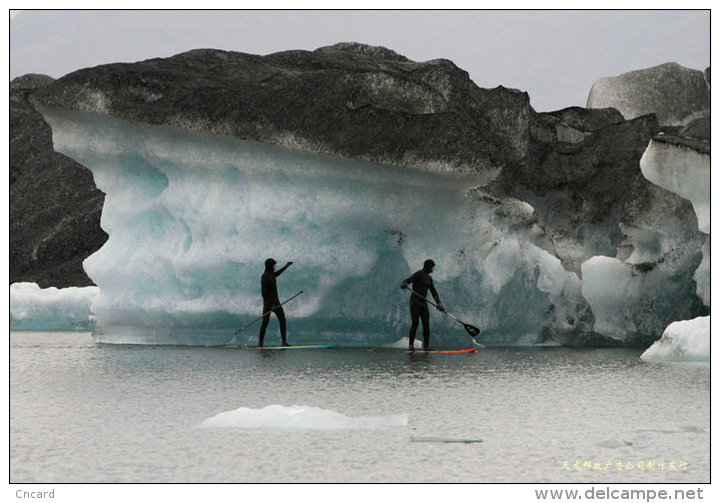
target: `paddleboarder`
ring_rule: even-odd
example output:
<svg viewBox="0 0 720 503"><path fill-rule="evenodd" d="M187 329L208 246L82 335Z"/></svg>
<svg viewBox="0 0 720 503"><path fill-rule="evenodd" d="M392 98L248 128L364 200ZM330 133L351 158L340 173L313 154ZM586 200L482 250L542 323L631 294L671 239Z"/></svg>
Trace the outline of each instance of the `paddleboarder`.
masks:
<svg viewBox="0 0 720 503"><path fill-rule="evenodd" d="M410 285L413 292L410 297L410 306L411 324L409 334L409 349L413 350L418 321L422 321L423 331L423 350L428 351L432 350L430 345L429 310L426 298L429 289L437 304L437 308L442 312L446 312L435 288L430 274L434 271L436 263L431 259L426 259L422 269L417 271L412 275L401 283L401 288L406 289Z"/></svg>
<svg viewBox="0 0 720 503"><path fill-rule="evenodd" d="M279 321L282 341L282 346L288 346L286 335L286 318L278 296L276 278L284 272L293 262L289 262L279 270L276 271L277 263L274 259L268 258L265 262L265 270L261 277L261 289L263 300L263 313L266 313L261 324L259 336L259 347L263 347L266 329L269 323L270 317L270 312L274 312Z"/></svg>

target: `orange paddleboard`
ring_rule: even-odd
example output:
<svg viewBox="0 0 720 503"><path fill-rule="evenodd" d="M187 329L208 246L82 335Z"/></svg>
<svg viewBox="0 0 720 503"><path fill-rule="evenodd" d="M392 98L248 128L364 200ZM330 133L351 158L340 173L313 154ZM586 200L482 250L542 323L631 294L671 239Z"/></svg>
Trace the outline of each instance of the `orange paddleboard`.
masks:
<svg viewBox="0 0 720 503"><path fill-rule="evenodd" d="M478 348L468 348L470 349L454 350L433 350L429 351L419 350L408 350L405 352L412 353L420 353L447 354L464 353L468 353L475 352Z"/></svg>

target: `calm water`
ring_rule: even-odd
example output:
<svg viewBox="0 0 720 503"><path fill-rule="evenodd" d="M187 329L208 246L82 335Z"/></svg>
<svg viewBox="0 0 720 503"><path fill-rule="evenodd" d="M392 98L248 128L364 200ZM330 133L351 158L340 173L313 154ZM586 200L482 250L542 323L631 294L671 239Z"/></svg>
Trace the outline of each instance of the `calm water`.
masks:
<svg viewBox="0 0 720 503"><path fill-rule="evenodd" d="M232 349L95 345L87 333L11 333L10 482L610 482L697 483L710 481L709 364L650 363L639 360L639 350L581 350L560 348L488 349L465 355L413 355L402 352L349 349L268 352ZM408 415L408 425L368 429L318 430L256 430L199 428L200 423L217 414L243 407L259 409L271 404L313 406L354 417ZM416 440L471 439L483 442L453 443Z"/></svg>

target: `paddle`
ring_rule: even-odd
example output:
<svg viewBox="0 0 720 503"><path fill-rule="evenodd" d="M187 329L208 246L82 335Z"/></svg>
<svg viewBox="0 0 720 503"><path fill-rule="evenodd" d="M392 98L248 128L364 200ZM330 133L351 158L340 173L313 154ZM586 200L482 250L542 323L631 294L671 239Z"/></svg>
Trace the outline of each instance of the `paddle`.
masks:
<svg viewBox="0 0 720 503"><path fill-rule="evenodd" d="M233 340L232 338L229 344L231 344L234 342L236 336L241 332L253 324L270 314L274 310L270 310L257 318L253 320L233 333ZM279 304L276 308L281 306L289 302L297 297L303 293L303 291L301 291L284 301Z"/></svg>
<svg viewBox="0 0 720 503"><path fill-rule="evenodd" d="M481 333L480 329L474 326L465 323L460 320L456 317L446 311L442 310L442 312L450 317L462 325L466 331L471 337L475 337ZM429 303L435 307L439 309L440 308L436 304L424 297L419 294L410 288L407 289L412 293L425 300Z"/></svg>

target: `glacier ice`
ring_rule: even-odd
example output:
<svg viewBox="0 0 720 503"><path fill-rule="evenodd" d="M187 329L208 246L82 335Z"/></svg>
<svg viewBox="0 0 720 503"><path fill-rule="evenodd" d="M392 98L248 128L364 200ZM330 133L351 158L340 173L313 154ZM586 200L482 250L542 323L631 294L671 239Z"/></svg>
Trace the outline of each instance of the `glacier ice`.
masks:
<svg viewBox="0 0 720 503"><path fill-rule="evenodd" d="M203 421L200 427L207 428L275 429L306 430L325 430L405 426L409 423L407 415L376 416L364 416L350 417L334 411L310 406L297 406L269 405L260 409L255 409L244 407L221 413Z"/></svg>
<svg viewBox="0 0 720 503"><path fill-rule="evenodd" d="M697 286L697 294L703 301L706 306L710 306L711 298L711 281L710 260L711 256L710 247L710 236L707 236L706 241L702 247L703 259L694 276Z"/></svg>
<svg viewBox="0 0 720 503"><path fill-rule="evenodd" d="M398 284L431 256L438 265L433 276L446 308L457 317L481 328L484 345L547 343L548 333L564 342L586 329L625 341L630 331L646 326L620 314L622 303L646 300L650 304L672 274L660 268L632 281L636 265L611 262L600 256L583 266L583 276L565 269L558 258L535 245L527 228L499 214L494 204L468 196L488 179L473 175L412 170L335 157L315 155L228 138L127 121L93 113L43 109L43 114L52 127L55 148L92 170L97 186L107 194L100 224L110 237L102 248L83 263L87 273L103 293L91 307L97 320L96 341L123 343L226 345L232 338L234 330L261 314L259 280L266 257L295 262L278 280L281 299L303 290L306 294L286 307L289 340L294 344L332 342L352 346L376 346L393 343L408 334L408 294ZM431 324L436 345L468 344L468 336L457 323L433 310ZM644 260L667 250L666 240L655 231L637 230L634 234L636 258ZM606 282L605 273L610 272L629 287L615 292ZM256 344L257 330L250 327L237 341L239 345ZM518 207L526 220L534 208L523 201ZM661 305L678 293L671 288ZM278 326L271 320L269 341Z"/></svg>
<svg viewBox="0 0 720 503"><path fill-rule="evenodd" d="M595 256L582 264L582 295L589 304L595 319L594 324L594 331L620 341L627 340L631 334L649 341L654 341L657 324L664 322L665 326L674 320L682 319L685 312L702 312L701 301L689 290L694 288L692 282L675 282L675 270L667 266L668 260L653 264L634 264L611 257ZM697 261L688 267L697 267Z"/></svg>
<svg viewBox="0 0 720 503"><path fill-rule="evenodd" d="M699 231L710 234L710 156L679 145L651 140L640 161L640 168L646 179L691 201L697 216Z"/></svg>
<svg viewBox="0 0 720 503"><path fill-rule="evenodd" d="M616 257L602 256L593 257L582 264L582 295L589 303L595 318L594 331L621 340L632 332L652 334L658 321L670 321L682 319L682 312L700 312L698 302L710 307L710 159L708 155L674 143L652 140L640 160L640 169L646 179L660 187L690 201L695 212L700 239L695 246L687 246L682 223L674 216L659 222L656 215L672 213L665 211L650 211L634 225L620 223L620 229L626 238ZM695 285L684 284L676 281L680 271L691 272ZM695 306L677 307L691 298L688 286L693 287L698 300ZM658 197L654 205L662 205L668 198Z"/></svg>
<svg viewBox="0 0 720 503"><path fill-rule="evenodd" d="M703 259L696 271L694 277L697 286L696 292L706 306L710 306L710 216L711 198L710 171L710 155L702 153L686 147L667 142L652 140L640 160L640 167L645 178L657 185L689 200L692 204L697 218L699 231L707 235L702 248Z"/></svg>
<svg viewBox="0 0 720 503"><path fill-rule="evenodd" d="M72 287L60 289L53 287L43 289L34 283L15 283L10 286L10 326L12 330L56 331L75 330L89 331L94 328L95 321L91 311L92 304L98 300L100 293L98 287Z"/></svg>
<svg viewBox="0 0 720 503"><path fill-rule="evenodd" d="M358 161L312 155L230 139L132 123L95 114L60 112L45 114L53 128L54 147L90 168L100 189L107 193L101 224L110 237L102 249L85 261L84 268L104 294L92 307L98 321L95 338L104 342L226 344L234 330L260 311L259 278L265 257L296 262L278 281L282 298L304 289L303 299L287 306L290 340L297 343L331 340L351 345L374 345L392 342L407 332L407 295L398 284L430 256L439 264L434 275L443 299L459 318L476 321L490 338L538 337L551 297L559 298L567 282L559 262L521 236L514 236L494 226L491 206L469 201L464 193L479 182L473 177L410 171ZM434 318L434 330L443 332L442 342L467 341L467 335L451 319ZM255 331L248 330L248 343L254 343Z"/></svg>
<svg viewBox="0 0 720 503"><path fill-rule="evenodd" d="M643 353L640 357L646 360L710 360L710 315L689 320L674 322L667 327L661 338Z"/></svg>
<svg viewBox="0 0 720 503"><path fill-rule="evenodd" d="M626 334L635 332L637 328L630 314L626 312L625 307L637 301L641 294L638 290L639 283L633 282L632 266L612 257L596 256L583 263L582 268L582 294L589 302L595 317L594 329L598 332L611 337L622 339Z"/></svg>
<svg viewBox="0 0 720 503"><path fill-rule="evenodd" d="M291 335L306 332L316 338L340 331L363 334L376 330L390 342L405 315L407 299L397 285L428 256L438 262L437 281L453 281L464 273L478 247L484 246L489 219L483 207L470 204L462 195L473 180L411 171L335 158L315 156L234 140L130 123L97 115L68 113L52 118L55 148L92 169L97 186L107 194L100 224L110 237L101 250L86 260L83 267L104 294L94 307L100 340L111 342L202 343L211 344L227 343L227 334L260 311L259 278L266 257L296 262L278 281L282 298L302 289L306 292L302 299L287 306ZM350 342L368 344L361 337ZM191 341L200 332L202 341Z"/></svg>

